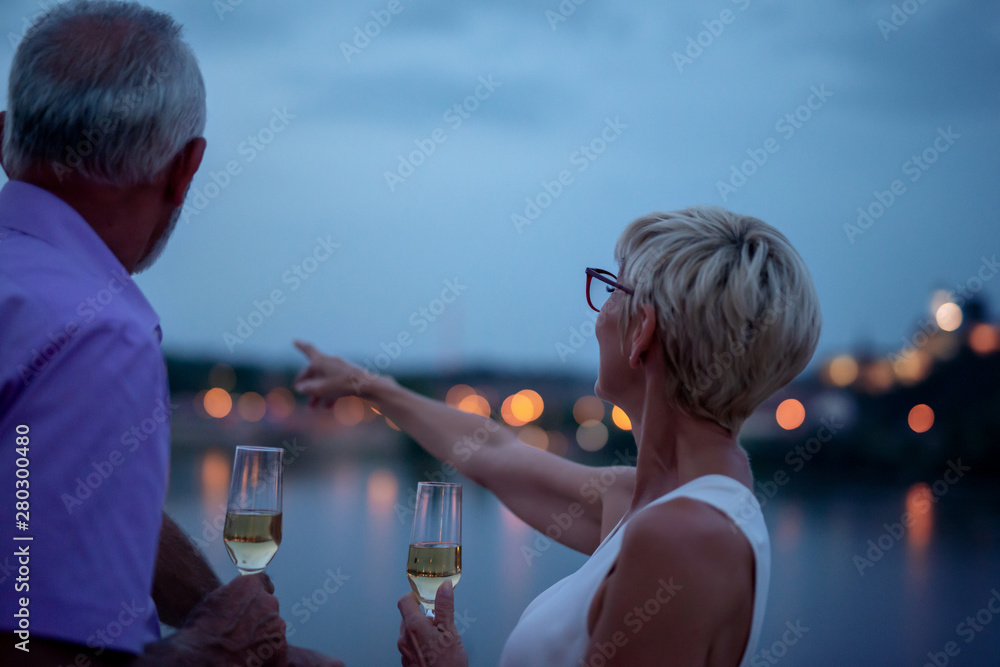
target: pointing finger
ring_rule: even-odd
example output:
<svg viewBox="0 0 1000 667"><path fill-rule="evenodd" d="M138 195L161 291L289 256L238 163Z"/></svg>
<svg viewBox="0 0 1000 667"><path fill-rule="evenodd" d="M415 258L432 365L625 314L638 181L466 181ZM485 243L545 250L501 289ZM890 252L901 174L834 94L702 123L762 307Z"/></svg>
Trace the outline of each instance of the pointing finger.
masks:
<svg viewBox="0 0 1000 667"><path fill-rule="evenodd" d="M295 347L301 351L310 361L314 361L322 356L318 349L310 343L305 341L295 340L294 343Z"/></svg>

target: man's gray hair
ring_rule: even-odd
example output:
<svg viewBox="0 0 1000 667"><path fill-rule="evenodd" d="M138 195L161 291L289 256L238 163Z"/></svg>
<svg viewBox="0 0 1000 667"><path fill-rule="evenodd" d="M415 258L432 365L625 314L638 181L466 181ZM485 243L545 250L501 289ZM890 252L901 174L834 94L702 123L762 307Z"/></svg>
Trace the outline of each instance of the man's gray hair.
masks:
<svg viewBox="0 0 1000 667"><path fill-rule="evenodd" d="M181 38L181 27L170 16L132 2L76 0L53 7L28 30L16 52L10 73L7 114L3 140L4 164L11 178L20 179L32 165L49 165L60 179L71 170L97 182L123 187L150 182L190 140L203 135L206 119L205 87L194 53Z"/></svg>

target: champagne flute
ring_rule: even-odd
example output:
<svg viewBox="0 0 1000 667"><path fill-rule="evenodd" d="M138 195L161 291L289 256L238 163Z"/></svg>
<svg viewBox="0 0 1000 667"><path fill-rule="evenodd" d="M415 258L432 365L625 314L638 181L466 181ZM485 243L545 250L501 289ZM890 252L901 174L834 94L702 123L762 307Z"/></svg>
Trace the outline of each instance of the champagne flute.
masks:
<svg viewBox="0 0 1000 667"><path fill-rule="evenodd" d="M224 531L224 543L227 551L242 576L263 571L278 549L282 535L282 469L283 449L246 446L237 446L230 489Z"/></svg>
<svg viewBox="0 0 1000 667"><path fill-rule="evenodd" d="M437 590L446 581L451 581L453 587L458 584L461 574L461 546L462 490L461 484L420 482L418 486L406 570L411 587L419 600L427 616L434 617L434 601Z"/></svg>

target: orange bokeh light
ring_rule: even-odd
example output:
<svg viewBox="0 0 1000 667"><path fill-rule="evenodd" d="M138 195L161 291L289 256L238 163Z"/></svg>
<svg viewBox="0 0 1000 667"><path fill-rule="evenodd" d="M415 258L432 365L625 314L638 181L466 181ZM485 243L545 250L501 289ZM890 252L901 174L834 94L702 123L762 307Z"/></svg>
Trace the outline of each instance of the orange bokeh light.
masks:
<svg viewBox="0 0 1000 667"><path fill-rule="evenodd" d="M341 424L345 426L354 426L360 423L364 419L366 407L362 399L356 396L345 396L338 399L334 404L333 411L335 419Z"/></svg>
<svg viewBox="0 0 1000 667"><path fill-rule="evenodd" d="M463 384L459 384L450 388L446 394L445 403L451 407L458 407L464 399L475 394L475 390L470 386Z"/></svg>
<svg viewBox="0 0 1000 667"><path fill-rule="evenodd" d="M267 411L269 415L269 419L273 421L282 421L291 415L295 408L295 399L291 391L283 387L276 387L266 394Z"/></svg>
<svg viewBox="0 0 1000 667"><path fill-rule="evenodd" d="M523 415L524 404L527 404L527 408L529 412L528 416L530 416L530 401L523 397L515 394L507 397L503 402L501 406L501 415L506 422L512 426L522 426L529 420L520 418L515 412L513 406L516 398L520 399L519 404L519 410Z"/></svg>
<svg viewBox="0 0 1000 667"><path fill-rule="evenodd" d="M616 426L622 430L629 431L632 429L630 418L622 409L615 405L612 410L612 420Z"/></svg>
<svg viewBox="0 0 1000 667"><path fill-rule="evenodd" d="M908 423L911 429L917 433L922 433L928 431L933 425L935 416L933 411L927 404L918 404L911 409L908 416Z"/></svg>
<svg viewBox="0 0 1000 667"><path fill-rule="evenodd" d="M255 392L245 392L239 399L237 403L237 410L241 418L249 422L258 422L265 416L267 409L267 403L263 396Z"/></svg>
<svg viewBox="0 0 1000 667"><path fill-rule="evenodd" d="M210 416L221 419L225 417L231 412L233 405L232 396L224 389L216 387L209 390L205 393L204 399L204 406L205 410Z"/></svg>
<svg viewBox="0 0 1000 667"><path fill-rule="evenodd" d="M583 396L576 401L573 408L573 415L578 424L582 425L588 422L595 422L600 421L604 418L605 412L605 407L603 401L595 396Z"/></svg>
<svg viewBox="0 0 1000 667"><path fill-rule="evenodd" d="M1000 331L993 325L986 323L980 323L974 326L969 334L968 342L973 351L980 355L986 355L1000 350Z"/></svg>
<svg viewBox="0 0 1000 667"><path fill-rule="evenodd" d="M460 400L456 407L460 410L468 413L475 414L485 417L489 417L491 413L491 409L487 400L482 396L475 394L470 394Z"/></svg>
<svg viewBox="0 0 1000 667"><path fill-rule="evenodd" d="M776 420L780 427L786 430L792 430L801 426L805 418L805 409L801 402L796 399L785 399L778 407L776 411Z"/></svg>

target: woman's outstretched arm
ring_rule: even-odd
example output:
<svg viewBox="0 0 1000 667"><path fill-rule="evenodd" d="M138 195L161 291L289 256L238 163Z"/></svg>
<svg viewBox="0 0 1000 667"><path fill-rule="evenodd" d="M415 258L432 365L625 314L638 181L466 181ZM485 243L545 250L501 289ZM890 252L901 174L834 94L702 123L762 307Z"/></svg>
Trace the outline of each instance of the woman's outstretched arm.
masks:
<svg viewBox="0 0 1000 667"><path fill-rule="evenodd" d="M570 548L589 554L597 547L603 536L618 520L627 508L634 485L634 468L594 468L568 461L558 456L521 444L510 430L494 420L455 409L402 387L390 377L373 375L339 358L324 355L310 344L296 341L296 346L307 356L309 365L294 382L296 390L311 397L312 405L329 404L342 396L355 395L377 404L380 412L407 433L434 457L453 466L463 475L493 492L507 507L528 524Z"/></svg>

